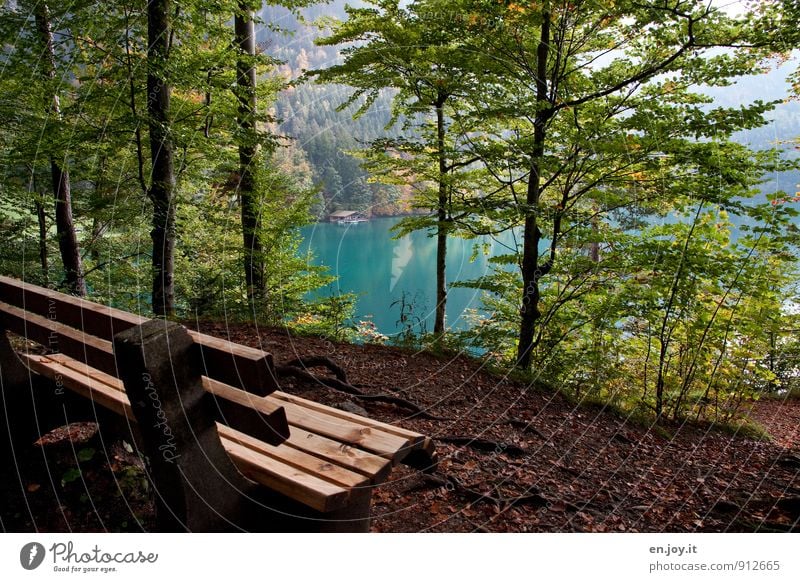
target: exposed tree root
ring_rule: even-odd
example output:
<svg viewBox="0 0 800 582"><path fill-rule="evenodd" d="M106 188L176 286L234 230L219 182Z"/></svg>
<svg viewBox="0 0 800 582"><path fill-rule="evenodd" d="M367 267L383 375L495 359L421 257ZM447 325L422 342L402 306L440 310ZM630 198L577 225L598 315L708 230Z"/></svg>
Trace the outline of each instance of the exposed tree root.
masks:
<svg viewBox="0 0 800 582"><path fill-rule="evenodd" d="M449 475L444 477L437 475L424 475L424 481L426 484L445 488L474 503L479 503L484 502L493 504L505 511L515 506L525 505L537 507L545 507L549 505L550 501L537 492L511 497L498 497L486 494L463 485L456 477Z"/></svg>
<svg viewBox="0 0 800 582"><path fill-rule="evenodd" d="M406 399L391 394L367 394L347 381L346 372L328 358L323 356L316 356L297 359L280 366L276 366L276 372L279 377L289 377L306 382L317 387L321 386L350 395L360 400L387 403L403 408L412 412L409 418L419 417L431 420L449 420L448 418L437 416L429 413L416 404ZM315 376L305 368L317 366L325 366L335 374L336 378Z"/></svg>
<svg viewBox="0 0 800 582"><path fill-rule="evenodd" d="M506 423L527 433L532 433L545 440L549 438L536 428L532 426L532 422L514 418L509 418Z"/></svg>
<svg viewBox="0 0 800 582"><path fill-rule="evenodd" d="M285 363L282 367L288 366L293 367L300 368L306 371L310 368L323 366L333 373L337 379L344 383L349 384L345 370L326 356L312 356L308 357L301 357Z"/></svg>

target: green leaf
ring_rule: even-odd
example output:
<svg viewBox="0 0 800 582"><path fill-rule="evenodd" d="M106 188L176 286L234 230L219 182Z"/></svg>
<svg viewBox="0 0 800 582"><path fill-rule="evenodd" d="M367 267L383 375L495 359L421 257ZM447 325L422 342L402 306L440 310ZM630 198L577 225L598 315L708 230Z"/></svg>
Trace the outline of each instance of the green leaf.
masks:
<svg viewBox="0 0 800 582"><path fill-rule="evenodd" d="M96 449L89 447L78 450L77 457L80 462L88 462L93 458L96 453Z"/></svg>
<svg viewBox="0 0 800 582"><path fill-rule="evenodd" d="M61 482L62 487L64 487L68 484L77 480L81 478L81 473L80 469L76 468L70 468L64 473L62 477Z"/></svg>

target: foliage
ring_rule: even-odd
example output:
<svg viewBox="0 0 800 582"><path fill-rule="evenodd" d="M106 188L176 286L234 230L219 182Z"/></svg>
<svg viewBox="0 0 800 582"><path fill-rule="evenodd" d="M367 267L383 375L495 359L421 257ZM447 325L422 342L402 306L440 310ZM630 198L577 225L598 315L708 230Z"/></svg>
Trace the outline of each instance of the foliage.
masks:
<svg viewBox="0 0 800 582"><path fill-rule="evenodd" d="M419 216L404 219L397 227L399 236L420 229L427 229L437 236L435 333L439 338L445 334L447 236L458 232L453 217L462 211L459 198L472 198L480 190L475 170L469 167L480 159L469 153L469 129L459 122L463 101L482 87L480 69L472 68L472 60L464 58L464 29L449 27L450 16L443 3L435 0L414 3L408 9L396 0L374 0L362 8L346 7L348 19L334 24L332 35L317 41L322 46L345 44L342 62L310 73L318 82L348 85L354 89L338 110L353 108L355 118L365 115L387 90L391 92L391 117L386 127L402 126L402 136L374 138L360 154L374 181L397 185L411 182L418 189L412 205L423 211Z"/></svg>
<svg viewBox="0 0 800 582"><path fill-rule="evenodd" d="M355 296L336 293L312 302L308 293L331 283L331 278L299 254L299 227L325 211L348 208L377 213L417 212L403 222L399 233L420 229L470 238L514 230L518 247L490 260L494 268L478 280L459 283L484 291L484 310L470 313L471 327L451 338L497 363L534 370L528 375L586 400L610 403L636 414L733 422L744 400L798 389L797 210L791 192L761 196L762 177L798 169L798 163L769 148L754 150L734 142L738 132L764 128L776 101L723 106L710 96L714 89L765 71L771 57L783 58L797 45L796 3L768 0L736 17L699 0L676 3L623 1L521 3L491 0L376 0L346 10L347 22L324 21L329 37L314 48L307 39L292 48L269 6L260 40L266 41L252 61L259 73L256 132L242 132L237 124L236 61L230 22L240 3L190 0L175 10L169 59L160 65L173 86L171 131L176 153L177 221L176 285L179 316L252 318L339 340L387 342L369 321L353 322ZM139 2L82 0L52 7L56 77L43 74L30 2L5 3L0 10L0 39L6 48L0 83L0 270L57 288L65 277L57 256L49 159L63 160L72 175L75 220L90 297L139 313L150 313L151 208L146 79L146 8ZM254 178L268 294L249 303L244 278L237 144L259 144ZM399 310L397 342L415 345L425 340L420 300L404 295L389 308ZM303 84L298 78L310 68L328 85ZM54 93L60 97L61 116L47 114ZM308 1L288 2L296 15ZM347 126L340 115L359 118Z"/></svg>
<svg viewBox="0 0 800 582"><path fill-rule="evenodd" d="M84 266L92 298L143 314L150 313L150 203L148 196L151 169L147 143L146 71L147 23L143 5L125 0L102 2L85 0L65 6L53 6L58 72L54 81L61 99L62 119L47 117L43 103L49 87L29 81L38 64L27 3L4 5L0 36L9 49L0 81L4 93L0 105L3 203L1 213L6 254L0 257L4 272L38 282L58 284L62 272L52 259L46 267L40 264L36 202L45 203L43 246L50 256L57 246L47 194L49 179L46 163L49 152L64 152L72 173L76 228L84 253ZM256 170L263 225L268 282L275 290L262 303L249 310L241 300L243 293L241 226L236 193L237 143L243 138L237 128L236 61L240 56L232 47L231 17L239 8L239 3L196 0L182 3L173 16L170 55L164 71L173 87L171 140L175 143L178 218L176 279L179 316L222 315L249 316L276 322L306 309L302 300L305 293L329 280L298 255L299 239L297 228L308 221L310 201L315 195L308 184L298 185L278 168L277 137L266 131L273 120L268 111L285 82L269 73L278 63L265 53L254 58L259 72L257 121L260 127L255 137L264 149Z"/></svg>
<svg viewBox="0 0 800 582"><path fill-rule="evenodd" d="M306 304L304 312L298 314L287 322L288 328L297 333L329 338L335 341L351 341L357 338L357 327L353 322L353 314L355 307L356 295L348 293L340 293L329 284L327 295Z"/></svg>
<svg viewBox="0 0 800 582"><path fill-rule="evenodd" d="M398 312L397 326L401 331L396 334L392 339L393 343L404 346L415 346L420 344L419 338L426 335L427 331L427 327L425 321L425 315L428 307L422 303L419 294L411 295L404 291L400 298L391 303L390 308L397 308Z"/></svg>

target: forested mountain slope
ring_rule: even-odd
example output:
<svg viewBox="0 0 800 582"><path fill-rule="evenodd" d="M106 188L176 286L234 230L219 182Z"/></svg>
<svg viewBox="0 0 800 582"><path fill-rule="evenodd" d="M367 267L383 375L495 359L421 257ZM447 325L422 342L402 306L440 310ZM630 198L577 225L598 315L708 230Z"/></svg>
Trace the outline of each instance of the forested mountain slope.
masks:
<svg viewBox="0 0 800 582"><path fill-rule="evenodd" d="M373 139L399 135L398 126L386 127L391 118L391 95L386 91L363 116L353 119L354 106L342 112L336 110L352 94L352 89L337 85L306 82L283 91L276 104L274 114L280 122L279 130L292 139L278 156L285 168L302 177L306 183L319 185L321 200L314 211L319 215L342 209L364 210L378 216L404 214L411 210L410 201L414 192L412 185L389 185L369 182L369 176L352 153ZM323 69L341 60L340 47L318 46L314 41L327 33L322 23L327 19L346 20L345 5L363 7L363 2L348 0L334 0L330 3L302 9L300 19L285 7L265 5L260 14L262 21L257 34L260 49L282 62L277 68L278 74L290 79L299 79L305 71ZM714 98L714 106L733 107L759 100L765 101L784 100L789 91L789 76L798 64L796 58L788 62L776 61L770 74L741 77L730 87L706 87L703 91ZM786 100L765 116L772 121L769 125L740 132L734 136L736 140L760 150L780 143L791 157L794 153L792 142L800 133L800 102ZM765 176L764 192L793 191L800 182L800 172L784 172Z"/></svg>
<svg viewBox="0 0 800 582"><path fill-rule="evenodd" d="M352 90L344 86L316 84L309 82L290 87L282 93L275 106L274 115L280 122L279 131L292 138L278 158L284 160L285 169L305 175L306 180L320 186L322 200L314 210L317 215L344 209L365 211L373 215L393 215L409 213L412 188L368 182L368 175L361 167L359 159L351 154L366 142L398 132L396 127L387 129L391 116L389 95L379 99L367 113L353 120L353 108L337 112L338 107L347 100ZM266 5L260 13L263 24L257 35L261 49L282 62L277 68L277 74L289 79L298 79L307 71L326 68L339 59L339 47L316 46L314 42L324 31L313 23L326 18L346 19L345 0L337 0L326 5L314 6L302 10L303 19L298 19L286 8Z"/></svg>

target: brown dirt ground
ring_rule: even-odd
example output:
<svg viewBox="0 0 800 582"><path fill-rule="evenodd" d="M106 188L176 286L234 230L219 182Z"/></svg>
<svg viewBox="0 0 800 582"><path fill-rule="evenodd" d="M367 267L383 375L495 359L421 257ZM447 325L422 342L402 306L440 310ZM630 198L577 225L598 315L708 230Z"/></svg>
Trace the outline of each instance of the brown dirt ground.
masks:
<svg viewBox="0 0 800 582"><path fill-rule="evenodd" d="M282 330L205 323L202 331L273 352L277 365L300 356L326 355L347 371L350 382L366 392L397 394L422 406L426 411L451 420L408 419L408 412L393 405L363 402L319 386L285 386L286 390L328 404L349 400L363 407L372 418L406 427L432 437L469 436L497 441L498 447L488 453L446 443L436 443L441 459L438 475L455 477L464 487L505 501L499 505L430 482L415 470L395 469L389 483L379 488L373 496L373 531L413 532L524 531L745 531L798 528L799 464L790 455L800 452L800 400L755 402L752 415L773 433L774 442L761 442L703 427L685 425L669 427L670 437L599 408L576 407L565 399L487 372L479 361L462 356L442 357L392 347L348 345L319 338L292 338ZM540 494L527 504L514 504L511 500L534 493ZM513 447L522 448L521 454L509 454Z"/></svg>
<svg viewBox="0 0 800 582"><path fill-rule="evenodd" d="M498 443L494 450L482 451L437 441L440 463L437 475L462 487L444 486L409 468L399 467L373 495L373 532L585 532L589 531L668 532L781 531L800 530L800 400L754 402L750 414L772 434L772 442L758 441L696 425L668 426L666 431L641 426L600 407L575 406L564 398L487 372L479 361L462 356L441 357L393 347L349 345L320 338L289 337L284 330L206 322L198 326L204 332L273 352L277 365L301 356L325 355L345 369L352 384L371 394L390 393L412 401L443 420L408 418L408 412L394 405L361 401L322 386L288 382L282 389L327 404L352 402L364 408L370 417L421 432L435 439L450 436L480 437ZM120 443L96 443L91 428L82 427L66 438L73 459L76 446L104 452L81 464L83 476L70 482L69 464L48 446L48 460L34 459L39 467L23 485L28 493L27 506L8 509L1 529L20 531L139 531L152 529L153 513L144 484L141 462Z"/></svg>

